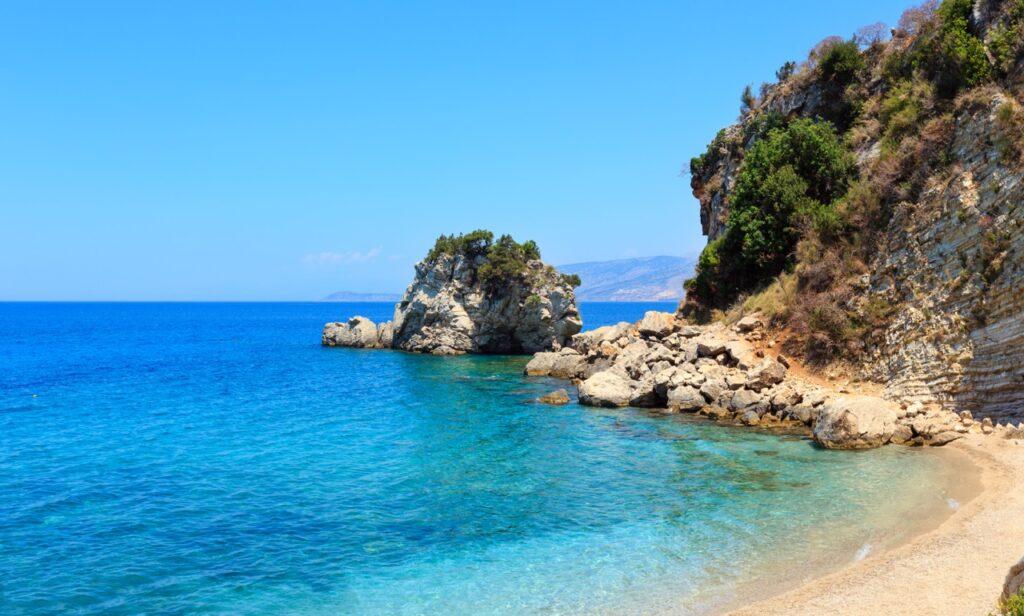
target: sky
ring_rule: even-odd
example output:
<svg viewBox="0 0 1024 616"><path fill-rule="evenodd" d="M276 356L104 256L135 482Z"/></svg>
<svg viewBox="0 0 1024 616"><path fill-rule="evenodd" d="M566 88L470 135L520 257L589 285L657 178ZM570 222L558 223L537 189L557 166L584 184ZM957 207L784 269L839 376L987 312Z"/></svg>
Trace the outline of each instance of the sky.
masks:
<svg viewBox="0 0 1024 616"><path fill-rule="evenodd" d="M703 247L698 208L683 170L719 129L736 120L742 86L769 81L783 61L803 59L816 42L879 21L894 24L906 1L561 2L31 2L5 2L0 39L0 300L316 300L334 291L401 292L437 235L485 228L538 242L546 261L556 264L639 256L696 254Z"/></svg>

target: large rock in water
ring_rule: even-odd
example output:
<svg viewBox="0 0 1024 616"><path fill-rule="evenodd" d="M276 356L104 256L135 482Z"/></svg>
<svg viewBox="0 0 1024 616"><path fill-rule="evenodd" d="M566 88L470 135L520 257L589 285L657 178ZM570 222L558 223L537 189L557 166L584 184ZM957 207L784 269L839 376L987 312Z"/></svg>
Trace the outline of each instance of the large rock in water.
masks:
<svg viewBox="0 0 1024 616"><path fill-rule="evenodd" d="M630 382L621 375L611 371L604 371L593 375L579 385L579 399L581 404L602 407L623 407L628 405L632 396Z"/></svg>
<svg viewBox="0 0 1024 616"><path fill-rule="evenodd" d="M537 259L522 261L522 271L499 280L484 281L480 269L489 263L487 253L443 252L435 254L416 265L414 279L395 308L393 320L377 327L365 319L353 325L330 323L324 327L323 345L335 346L379 347L442 355L470 353L499 353L520 354L561 349L582 327L572 285L566 277Z"/></svg>
<svg viewBox="0 0 1024 616"><path fill-rule="evenodd" d="M361 348L378 348L382 346L380 334L376 325L369 319L359 316L354 316L344 323L339 322L329 323L324 326L321 343L325 346L341 346Z"/></svg>
<svg viewBox="0 0 1024 616"><path fill-rule="evenodd" d="M892 404L882 399L868 396L839 396L825 401L818 415L813 428L813 438L821 446L831 449L866 449L878 447L889 443L897 427L898 412Z"/></svg>

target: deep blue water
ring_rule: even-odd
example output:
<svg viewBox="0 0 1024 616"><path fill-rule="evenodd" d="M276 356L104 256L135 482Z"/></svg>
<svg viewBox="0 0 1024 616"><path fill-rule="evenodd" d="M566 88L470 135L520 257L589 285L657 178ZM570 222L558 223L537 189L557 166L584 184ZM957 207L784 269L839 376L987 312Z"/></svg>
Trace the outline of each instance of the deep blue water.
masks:
<svg viewBox="0 0 1024 616"><path fill-rule="evenodd" d="M852 559L865 546L896 540L914 517L933 514L946 499L944 461L925 452L892 448L858 455L819 451L803 439L723 427L688 417L656 417L641 411L542 406L533 401L562 382L521 376L524 357L426 357L395 352L320 348L321 324L359 313L379 321L390 317L391 305L299 304L0 304L0 614L173 614L196 613L450 614L699 611L735 596L744 580L765 584ZM587 327L636 319L652 307L671 311L672 305L583 304Z"/></svg>

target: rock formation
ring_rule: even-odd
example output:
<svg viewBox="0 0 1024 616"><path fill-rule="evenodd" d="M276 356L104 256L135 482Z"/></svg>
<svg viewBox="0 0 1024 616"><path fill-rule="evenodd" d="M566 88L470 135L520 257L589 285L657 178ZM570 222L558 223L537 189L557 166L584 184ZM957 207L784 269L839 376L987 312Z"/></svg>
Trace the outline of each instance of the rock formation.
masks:
<svg viewBox="0 0 1024 616"><path fill-rule="evenodd" d="M471 246L464 236L443 239L428 257L416 265L414 279L395 308L393 320L379 325L358 316L345 323L329 323L324 326L322 341L325 346L344 346L370 348L391 348L414 352L448 355L468 353L528 353L561 348L582 326L573 291L573 281L534 257L536 248L526 249L506 236L493 243L488 232L476 232L481 234ZM504 253L495 251L495 246L503 246Z"/></svg>
<svg viewBox="0 0 1024 616"><path fill-rule="evenodd" d="M842 393L791 375L786 357L757 350L752 342L761 339L762 320L753 316L730 328L720 324L693 326L667 313L649 312L637 324L622 323L575 335L569 345L557 351L536 353L525 368L526 374L571 379L578 383L580 404L603 407L631 406L663 409L667 412L691 412L733 424L797 430L810 434L819 445L833 449L865 449L892 443L916 445L943 445L972 431L988 433L998 430L1007 437L1012 428L976 421L966 412L959 416L938 408L927 408L919 404L901 406L880 397Z"/></svg>
<svg viewBox="0 0 1024 616"><path fill-rule="evenodd" d="M823 267L798 279L802 288L831 285L819 298L833 305L817 307L821 331L843 332L838 315L849 314L851 323L870 323L871 335L858 336L844 355L860 378L883 384L886 397L901 404L922 403L953 411L967 410L995 421L1024 419L1024 238L1024 12L1008 0L977 1L961 18L919 9L916 26L893 30L893 40L877 39L846 55L853 69L841 74L823 61L833 48L843 52L842 41L819 45L805 63L762 88L762 95L735 125L725 128L691 165L691 186L700 203L700 221L709 243L724 238L743 161L771 123L808 119L829 119L850 146L856 163L857 200L842 202L848 209L867 203L878 210L853 211L856 233L872 234L859 271L828 281ZM977 52L974 73L959 72L943 59L943 32L955 32Z"/></svg>

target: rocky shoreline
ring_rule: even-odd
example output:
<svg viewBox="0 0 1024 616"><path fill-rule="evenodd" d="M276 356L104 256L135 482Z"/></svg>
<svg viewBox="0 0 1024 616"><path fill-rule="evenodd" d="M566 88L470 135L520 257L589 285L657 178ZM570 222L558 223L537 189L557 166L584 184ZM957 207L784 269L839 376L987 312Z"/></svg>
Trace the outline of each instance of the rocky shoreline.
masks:
<svg viewBox="0 0 1024 616"><path fill-rule="evenodd" d="M764 321L756 316L746 317L730 328L722 324L692 325L670 313L648 312L641 321L610 326L575 335L562 350L536 353L525 368L526 375L555 377L573 381L578 387L579 403L592 406L653 408L668 413L695 413L723 423L774 429L797 429L810 435L820 446L832 449L865 449L890 444L941 446L973 433L1022 437L1024 428L995 424L988 418L976 422L969 412L959 414L918 403L902 404L877 396L853 392L849 387L835 389L792 374L791 360L769 348L759 348L754 344L764 338Z"/></svg>

